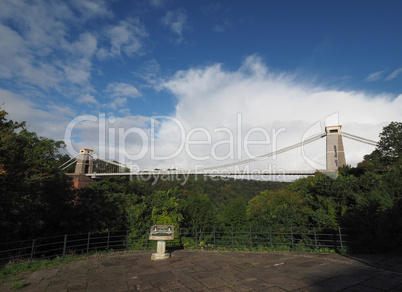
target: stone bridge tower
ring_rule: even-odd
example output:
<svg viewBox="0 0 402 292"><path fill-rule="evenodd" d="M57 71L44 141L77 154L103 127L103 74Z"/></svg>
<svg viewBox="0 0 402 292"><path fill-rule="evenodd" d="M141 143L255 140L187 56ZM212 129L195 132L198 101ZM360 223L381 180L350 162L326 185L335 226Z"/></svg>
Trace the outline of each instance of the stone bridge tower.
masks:
<svg viewBox="0 0 402 292"><path fill-rule="evenodd" d="M336 126L328 126L325 128L326 134L326 171L337 171L339 167L346 165L345 155L344 150L341 131L341 124Z"/></svg>
<svg viewBox="0 0 402 292"><path fill-rule="evenodd" d="M93 160L92 153L93 155L93 150L84 148L81 148L80 151L79 156L78 156L75 170L74 174L88 174L93 173Z"/></svg>
<svg viewBox="0 0 402 292"><path fill-rule="evenodd" d="M90 184L93 180L85 175L93 173L93 160L92 153L93 155L93 150L84 148L81 148L77 159L75 171L73 175L73 179L74 187L78 189L86 186Z"/></svg>

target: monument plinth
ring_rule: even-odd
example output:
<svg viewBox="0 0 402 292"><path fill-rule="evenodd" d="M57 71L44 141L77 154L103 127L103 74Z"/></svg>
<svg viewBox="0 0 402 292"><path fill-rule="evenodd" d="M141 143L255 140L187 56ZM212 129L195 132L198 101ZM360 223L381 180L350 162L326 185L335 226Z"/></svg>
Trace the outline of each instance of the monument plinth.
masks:
<svg viewBox="0 0 402 292"><path fill-rule="evenodd" d="M157 240L157 252L152 254L151 259L152 260L161 260L165 259L170 258L170 253L166 253L166 240L173 240L174 238L174 229L173 225L153 225L151 228L149 238L151 240Z"/></svg>

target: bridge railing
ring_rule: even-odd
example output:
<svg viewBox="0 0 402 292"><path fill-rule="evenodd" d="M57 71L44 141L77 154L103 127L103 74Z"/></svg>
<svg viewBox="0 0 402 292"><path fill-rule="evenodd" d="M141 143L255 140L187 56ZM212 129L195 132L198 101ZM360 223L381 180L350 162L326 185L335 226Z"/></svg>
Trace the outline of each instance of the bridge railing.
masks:
<svg viewBox="0 0 402 292"><path fill-rule="evenodd" d="M326 251L333 250L345 250L350 246L351 240L343 228L330 229L321 229L313 227L232 227L213 227L184 229L176 230L175 239L167 242L167 248L196 248L220 250L224 249L239 250L296 250L307 251L322 250ZM97 251L147 250L156 250L156 242L148 239L148 233L142 234L135 234L126 230L121 231L111 231L100 233L69 234L11 242L0 243L0 263L14 262L20 260L46 259L78 254L87 254Z"/></svg>

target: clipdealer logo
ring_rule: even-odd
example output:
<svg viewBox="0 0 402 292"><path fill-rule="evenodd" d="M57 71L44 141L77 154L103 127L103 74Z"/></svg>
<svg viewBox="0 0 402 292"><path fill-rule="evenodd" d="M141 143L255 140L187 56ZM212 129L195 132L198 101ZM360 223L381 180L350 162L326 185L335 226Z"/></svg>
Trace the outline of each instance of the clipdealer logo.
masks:
<svg viewBox="0 0 402 292"><path fill-rule="evenodd" d="M240 160L246 158L251 158L255 157L251 150L252 146L260 145L270 147L273 153L277 150L276 145L280 134L287 131L285 127L278 128L272 128L270 132L261 127L253 127L244 132L242 125L242 117L240 113L237 115L236 126L234 130L228 127L219 127L209 130L203 127L195 127L187 130L184 125L179 119L169 116L152 116L150 119L150 125L149 129L137 127L133 127L126 129L123 127L114 127L113 125L116 121L114 115L106 118L106 114L102 113L97 116L93 115L88 115L80 116L72 120L66 128L64 138L67 148L68 153L73 157L78 152L73 145L73 131L85 130L84 124L92 123L96 125L98 137L98 152L100 157L105 157L107 151L109 159L118 159L120 162L140 160L149 154L150 160L163 161L172 159L184 153L190 158L195 161L203 161L213 159L217 161L221 161L229 159L235 159ZM158 139L158 134L159 126L162 122L169 125L175 134L174 138L176 146L168 153L158 153L163 147ZM127 143L128 138L135 138L138 151L134 154L129 151L133 146ZM209 150L202 153L197 153L192 149L202 146L206 147ZM118 154L111 150L115 148L116 141L118 144ZM264 138L259 140L253 139L255 135ZM219 149L228 149L222 153ZM225 139L217 139L218 136ZM276 155L271 158L275 159Z"/></svg>

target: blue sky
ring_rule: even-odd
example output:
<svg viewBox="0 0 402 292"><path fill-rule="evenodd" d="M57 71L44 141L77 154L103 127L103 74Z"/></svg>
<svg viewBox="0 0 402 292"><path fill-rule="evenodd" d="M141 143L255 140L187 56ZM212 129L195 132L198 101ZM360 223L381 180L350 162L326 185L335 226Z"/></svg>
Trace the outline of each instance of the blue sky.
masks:
<svg viewBox="0 0 402 292"><path fill-rule="evenodd" d="M86 0L54 1L38 0L34 1L14 0L0 2L0 100L13 119L27 121L31 129L44 136L62 140L69 121L83 115L91 115L117 118L114 125L122 128L138 127L149 133L152 116L170 115L181 121L187 131L193 127L205 127L209 132L224 124L233 129L239 113L243 114L244 127L287 128L282 144L295 142L313 124L335 113L339 115L340 122L352 132L377 140L379 131L392 120L402 120L402 3L398 1L193 1L158 0L138 1L104 1ZM100 147L92 126L80 123L73 132L73 141L76 148L86 145L93 148ZM171 136L168 123L160 121L156 134L160 144L168 147ZM363 152L348 159L355 163L362 159ZM191 161L182 157L178 161L187 167ZM352 145L350 149L355 153L360 148ZM143 164L154 165L147 159ZM371 152L371 148L361 150Z"/></svg>

